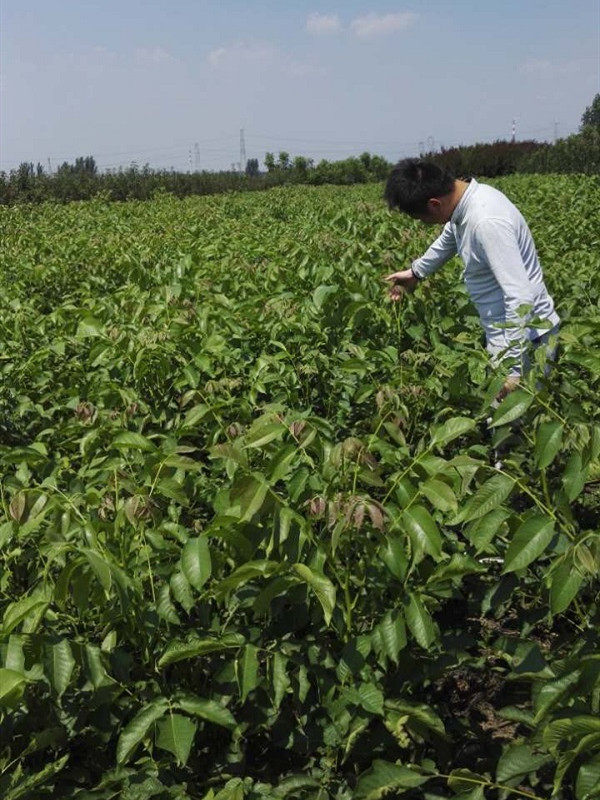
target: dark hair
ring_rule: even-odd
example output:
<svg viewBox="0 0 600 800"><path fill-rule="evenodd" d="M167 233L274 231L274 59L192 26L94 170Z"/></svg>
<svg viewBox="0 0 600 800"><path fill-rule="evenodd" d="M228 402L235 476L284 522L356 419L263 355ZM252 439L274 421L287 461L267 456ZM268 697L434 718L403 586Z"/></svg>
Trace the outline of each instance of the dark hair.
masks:
<svg viewBox="0 0 600 800"><path fill-rule="evenodd" d="M387 202L390 209L398 209L409 214L420 214L426 212L428 200L449 194L454 188L454 178L449 172L432 162L416 158L401 160L393 168L388 178L384 193L384 198Z"/></svg>

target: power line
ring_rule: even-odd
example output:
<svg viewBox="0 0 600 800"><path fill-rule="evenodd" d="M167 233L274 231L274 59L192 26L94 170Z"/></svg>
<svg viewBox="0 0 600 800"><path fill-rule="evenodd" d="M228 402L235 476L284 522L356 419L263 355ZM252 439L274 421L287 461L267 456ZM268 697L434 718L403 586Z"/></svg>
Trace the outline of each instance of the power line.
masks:
<svg viewBox="0 0 600 800"><path fill-rule="evenodd" d="M144 148L125 151L97 153L93 153L94 157L99 158L120 156L144 154L147 153L172 151L179 150L186 145L186 142L182 142L175 144L154 148ZM204 143L221 142L234 139L234 135L221 136L198 140L198 143ZM81 152L75 157L73 153L65 154L50 154L51 159L65 159L77 157L82 153Z"/></svg>
<svg viewBox="0 0 600 800"><path fill-rule="evenodd" d="M296 142L288 149L304 151L303 155L309 155L329 157L336 156L350 156L356 153L357 147L380 148L389 154L393 153L397 156L407 152L425 152L425 140L401 142L392 139L384 140L331 140L319 138L307 138L267 135L255 133L247 134L244 129L240 129L239 152L240 170L246 166L246 136L253 140L253 148L257 149L261 140L265 142L277 141L282 149ZM228 163L234 154L233 135L212 137L195 141L193 149L182 144L154 148L104 153L93 153L100 169L131 166L131 164L146 161L145 156L154 155L153 161L160 160L161 155L166 156L171 163L174 159L180 163L187 158L189 168L192 169L192 163L198 171L200 164L200 143L218 143L225 146L217 147L202 147L203 151L208 160L214 162L221 155ZM549 134L548 139L557 139L559 122L554 120L554 124L519 132L521 138L544 132ZM49 156L47 159L50 173L56 167L56 162L65 156ZM104 158L132 155L134 158L115 162L103 163ZM2 169L17 168L21 162L2 162ZM435 149L435 139L431 134L427 139L427 147L431 152ZM446 148L465 145L465 140L456 139L451 143L446 143ZM499 138L496 131L494 134L482 135L478 138L479 143L487 138ZM516 119L513 134L516 140Z"/></svg>

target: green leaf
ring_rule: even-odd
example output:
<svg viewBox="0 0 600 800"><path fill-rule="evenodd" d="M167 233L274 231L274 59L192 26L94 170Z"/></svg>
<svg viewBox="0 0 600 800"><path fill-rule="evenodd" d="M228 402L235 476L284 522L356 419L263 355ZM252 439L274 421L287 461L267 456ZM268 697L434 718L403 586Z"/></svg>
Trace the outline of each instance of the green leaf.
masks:
<svg viewBox="0 0 600 800"><path fill-rule="evenodd" d="M528 519L519 526L512 539L506 552L503 572L505 573L522 569L528 565L544 551L554 536L554 522L551 518L541 515L536 515Z"/></svg>
<svg viewBox="0 0 600 800"><path fill-rule="evenodd" d="M486 567L477 560L465 554L457 552L453 554L449 561L445 561L437 566L427 579L426 584L429 587L438 584L438 588L445 585L450 581L460 582L463 577L467 575L486 571Z"/></svg>
<svg viewBox="0 0 600 800"><path fill-rule="evenodd" d="M583 467L582 458L581 453L576 451L571 454L564 472L562 480L565 493L569 502L573 502L584 489L587 473L587 467Z"/></svg>
<svg viewBox="0 0 600 800"><path fill-rule="evenodd" d="M477 518L466 527L465 533L470 542L476 547L476 554L486 551L500 528L505 521L510 515L506 509L501 508L497 508L482 517Z"/></svg>
<svg viewBox="0 0 600 800"><path fill-rule="evenodd" d="M577 776L575 787L577 800L596 800L600 795L600 754L598 754L580 766Z"/></svg>
<svg viewBox="0 0 600 800"><path fill-rule="evenodd" d="M3 800L30 800L36 796L31 792L39 786L42 786L42 790L48 786L48 782L66 766L70 756L67 754L57 760L46 764L42 769L37 772L28 774L19 779L17 777L19 768L18 766L13 773L11 784L11 788L3 794ZM37 796L42 796L38 791ZM13 782L17 778L17 783Z"/></svg>
<svg viewBox="0 0 600 800"><path fill-rule="evenodd" d="M9 634L13 630L20 624L29 619L40 618L46 610L49 604L47 600L37 595L30 595L22 598L18 601L9 605L4 614L1 631L3 635Z"/></svg>
<svg viewBox="0 0 600 800"><path fill-rule="evenodd" d="M399 536L388 536L386 543L380 548L380 555L384 563L392 574L401 581L405 579L408 567L408 560L405 549L403 538Z"/></svg>
<svg viewBox="0 0 600 800"><path fill-rule="evenodd" d="M185 507L189 506L190 501L181 483L174 478L170 477L163 477L154 485L154 490L157 494L172 500Z"/></svg>
<svg viewBox="0 0 600 800"><path fill-rule="evenodd" d="M175 625L180 625L181 621L177 613L177 611L171 599L169 584L165 583L160 589L156 601L156 610L160 618Z"/></svg>
<svg viewBox="0 0 600 800"><path fill-rule="evenodd" d="M416 640L423 648L428 649L435 640L438 634L435 623L419 597L417 597L414 593L410 593L408 597L408 603L405 607L405 619L410 631Z"/></svg>
<svg viewBox="0 0 600 800"><path fill-rule="evenodd" d="M208 450L211 459L219 459L230 460L239 465L244 467L248 467L248 459L246 454L241 448L237 442L232 443L228 442L215 445Z"/></svg>
<svg viewBox="0 0 600 800"><path fill-rule="evenodd" d="M230 492L230 502L227 514L238 518L244 522L248 522L258 513L262 506L269 490L267 483L253 476L245 475L233 487Z"/></svg>
<svg viewBox="0 0 600 800"><path fill-rule="evenodd" d="M415 505L403 512L401 518L404 527L408 533L412 543L413 548L416 553L426 553L432 557L436 561L441 558L442 548L442 540L438 527L428 511L424 506Z"/></svg>
<svg viewBox="0 0 600 800"><path fill-rule="evenodd" d="M419 486L421 492L432 504L436 508L444 512L452 511L456 511L458 506L456 496L450 486L442 481L435 478L430 478Z"/></svg>
<svg viewBox="0 0 600 800"><path fill-rule="evenodd" d="M406 646L407 642L405 626L403 616L397 611L391 610L386 613L381 621L375 628L379 635L377 640L380 645L380 652L396 664L398 664L398 657L401 650Z"/></svg>
<svg viewBox="0 0 600 800"><path fill-rule="evenodd" d="M147 735L152 725L164 715L168 708L168 702L166 698L160 697L144 706L125 727L118 739L116 752L118 764L123 764L127 762L136 748Z"/></svg>
<svg viewBox="0 0 600 800"><path fill-rule="evenodd" d="M0 668L0 708L5 707L11 707L22 696L26 683L26 679L24 675L11 669Z"/></svg>
<svg viewBox="0 0 600 800"><path fill-rule="evenodd" d="M183 572L177 571L172 574L169 583L171 592L174 598L185 610L189 614L194 605L194 600L190 585Z"/></svg>
<svg viewBox="0 0 600 800"><path fill-rule="evenodd" d="M578 741L574 748L563 753L559 757L554 778L554 794L558 794L562 782L567 771L582 752L594 752L600 745L600 733L593 733L583 737Z"/></svg>
<svg viewBox="0 0 600 800"><path fill-rule="evenodd" d="M452 770L447 779L448 787L460 795L460 800L485 800L485 796L483 792L483 788L488 782L486 778L465 768Z"/></svg>
<svg viewBox="0 0 600 800"><path fill-rule="evenodd" d="M481 485L473 495L469 499L463 508L452 522L468 522L484 516L502 504L510 494L514 486L514 480L506 475L499 474L494 476Z"/></svg>
<svg viewBox="0 0 600 800"><path fill-rule="evenodd" d="M451 441L463 435L471 430L475 427L475 420L467 417L459 417L451 417L445 422L434 430L431 440L431 446L443 447Z"/></svg>
<svg viewBox="0 0 600 800"><path fill-rule="evenodd" d="M173 754L176 758L179 765L183 766L187 763L197 728L197 724L188 717L178 714L170 713L158 722L158 734L156 742L157 746Z"/></svg>
<svg viewBox="0 0 600 800"><path fill-rule="evenodd" d="M210 408L204 404L198 404L188 410L184 419L181 425L182 428L193 428L210 412Z"/></svg>
<svg viewBox="0 0 600 800"><path fill-rule="evenodd" d="M62 639L57 643L46 647L46 674L57 697L61 697L68 687L75 664L70 645L66 639Z"/></svg>
<svg viewBox="0 0 600 800"><path fill-rule="evenodd" d="M275 709L278 709L291 683L287 671L288 659L280 653L274 653L272 659L272 676L273 700Z"/></svg>
<svg viewBox="0 0 600 800"><path fill-rule="evenodd" d="M76 335L76 339L83 339L89 337L103 336L103 329L104 327L102 322L93 316L89 315L82 318L79 323L77 328Z"/></svg>
<svg viewBox="0 0 600 800"><path fill-rule="evenodd" d="M536 433L534 452L535 459L538 467L541 469L547 468L552 462L561 448L563 432L563 425L557 421L549 421L541 424Z"/></svg>
<svg viewBox="0 0 600 800"><path fill-rule="evenodd" d="M224 650L241 646L245 641L244 637L239 634L227 634L220 638L206 638L202 639L192 638L186 641L176 640L172 641L167 647L157 664L158 668L162 668L176 662Z"/></svg>
<svg viewBox="0 0 600 800"><path fill-rule="evenodd" d="M393 699L388 699L385 703L386 708L393 709L398 712L409 717L409 720L434 732L443 738L446 738L446 733L443 721L431 707L425 704L415 703Z"/></svg>
<svg viewBox="0 0 600 800"><path fill-rule="evenodd" d="M332 582L322 574L317 573L313 571L307 566L301 563L297 563L292 566L293 571L303 580L315 594L322 606L326 625L330 624L336 600L336 589Z"/></svg>
<svg viewBox="0 0 600 800"><path fill-rule="evenodd" d="M547 681L535 695L534 706L535 715L533 723L537 724L551 708L555 706L571 689L579 683L581 675L579 670L574 670L555 680ZM574 728L578 733L582 725L587 724L588 717L580 717L574 719L561 719L547 725L544 731L544 742L552 751L552 744L551 737L554 731L559 730L561 737L565 726L570 730ZM594 721L599 725L599 721Z"/></svg>
<svg viewBox="0 0 600 800"><path fill-rule="evenodd" d="M244 443L246 448L259 448L276 439L280 439L287 431L287 427L279 420L274 420L272 415L266 415L256 420L252 425L244 437Z"/></svg>
<svg viewBox="0 0 600 800"><path fill-rule="evenodd" d="M561 564L552 572L550 587L550 606L552 614L562 613L566 610L577 594L583 582L583 577L570 560L563 560Z"/></svg>
<svg viewBox="0 0 600 800"><path fill-rule="evenodd" d="M176 708L220 726L230 729L234 729L237 724L235 719L230 711L219 702L198 697L194 695L186 695L172 702L172 707Z"/></svg>
<svg viewBox="0 0 600 800"><path fill-rule="evenodd" d="M196 590L200 591L211 574L212 566L208 541L205 535L187 541L183 548L181 557L182 571L188 581Z"/></svg>
<svg viewBox="0 0 600 800"><path fill-rule="evenodd" d="M122 450L126 450L130 449L139 450L145 452L152 452L156 450L155 446L150 440L139 433L128 431L123 431L116 436L112 442L111 447Z"/></svg>
<svg viewBox="0 0 600 800"><path fill-rule="evenodd" d="M507 784L512 785L508 782L519 782L525 778L529 773L534 772L551 760L548 755L534 754L529 745L511 745L504 751L497 764L496 769L496 781L501 784Z"/></svg>
<svg viewBox="0 0 600 800"><path fill-rule="evenodd" d="M361 706L367 711L374 714L383 715L383 705L384 697L382 692L375 684L366 682L360 684L357 691Z"/></svg>
<svg viewBox="0 0 600 800"><path fill-rule="evenodd" d="M187 456L178 455L174 454L169 456L162 462L164 466L185 471L200 472L203 468L203 463Z"/></svg>
<svg viewBox="0 0 600 800"><path fill-rule="evenodd" d="M9 505L9 513L11 518L17 522L21 522L25 513L27 501L27 497L25 492L19 491L12 498Z"/></svg>
<svg viewBox="0 0 600 800"><path fill-rule="evenodd" d="M99 647L89 644L85 644L85 656L87 672L91 682L95 689L99 689L103 686L109 685L113 682L107 673L102 660L102 653Z"/></svg>
<svg viewBox="0 0 600 800"><path fill-rule="evenodd" d="M236 569L229 575L218 583L215 590L215 594L218 598L225 597L231 592L246 584L249 581L257 577L269 577L281 570L282 566L279 562L261 559L263 560L249 561Z"/></svg>
<svg viewBox="0 0 600 800"><path fill-rule="evenodd" d="M6 645L6 649L4 666L8 669L18 672L23 672L25 667L25 655L23 650L24 636L17 634L13 634L8 637ZM1 639L5 640L6 636Z"/></svg>
<svg viewBox="0 0 600 800"><path fill-rule="evenodd" d="M224 787L213 796L210 794L213 790L209 790L209 794L204 796L201 800L244 800L245 795L243 782L241 778L234 778L227 781Z"/></svg>
<svg viewBox="0 0 600 800"><path fill-rule="evenodd" d="M298 453L298 448L294 445L283 445L275 454L270 463L269 482L273 484L280 480L285 480L292 468L292 464L297 457Z"/></svg>
<svg viewBox="0 0 600 800"><path fill-rule="evenodd" d="M110 590L112 582L112 579L110 567L107 563L95 550L88 548L80 548L80 552L85 556L94 574L106 592Z"/></svg>
<svg viewBox="0 0 600 800"><path fill-rule="evenodd" d="M430 777L421 775L408 767L381 760L375 760L368 772L361 774L354 795L355 800L379 800L392 791L401 795L406 790L418 787L428 781Z"/></svg>
<svg viewBox="0 0 600 800"><path fill-rule="evenodd" d="M329 296L336 293L339 288L337 285L326 285L324 284L317 287L314 291L312 297L313 303L317 310L321 310L324 303Z"/></svg>
<svg viewBox="0 0 600 800"><path fill-rule="evenodd" d="M529 407L532 403L534 398L532 394L518 388L507 395L507 397L503 400L495 411L492 420L491 427L507 424L515 420L523 414Z"/></svg>
<svg viewBox="0 0 600 800"><path fill-rule="evenodd" d="M241 655L236 661L236 670L241 700L244 703L249 693L257 687L258 683L258 648L251 644L247 644L243 650Z"/></svg>

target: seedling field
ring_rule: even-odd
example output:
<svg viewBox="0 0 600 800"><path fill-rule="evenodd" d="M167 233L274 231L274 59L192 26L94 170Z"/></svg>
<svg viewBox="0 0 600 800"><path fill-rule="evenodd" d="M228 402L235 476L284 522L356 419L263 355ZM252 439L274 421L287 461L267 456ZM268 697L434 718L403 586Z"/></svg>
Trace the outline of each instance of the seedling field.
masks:
<svg viewBox="0 0 600 800"><path fill-rule="evenodd" d="M413 800L600 799L600 522L600 182L579 176L516 176L494 181L520 207L531 227L562 324L559 361L547 382L534 373L492 413L489 406L503 378L490 373L478 319L462 285L458 260L395 305L388 301L382 276L407 266L437 233L385 209L381 186L280 188L261 193L117 203L100 198L83 203L2 208L0 362L0 794L5 800L32 799L374 800L385 795ZM512 444L500 467L495 465L494 444L510 435Z"/></svg>

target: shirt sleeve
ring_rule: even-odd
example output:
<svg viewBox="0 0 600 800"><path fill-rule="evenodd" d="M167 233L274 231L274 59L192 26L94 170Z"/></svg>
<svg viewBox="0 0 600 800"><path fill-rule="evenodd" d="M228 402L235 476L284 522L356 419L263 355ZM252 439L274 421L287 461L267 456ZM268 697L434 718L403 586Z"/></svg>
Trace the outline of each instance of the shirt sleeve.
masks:
<svg viewBox="0 0 600 800"><path fill-rule="evenodd" d="M444 227L441 234L426 251L423 256L413 262L411 266L414 273L418 278L424 278L434 273L457 253L457 249L455 237L449 222Z"/></svg>
<svg viewBox="0 0 600 800"><path fill-rule="evenodd" d="M516 231L509 221L502 219L489 218L480 222L474 232L474 243L478 253L489 267L500 287L503 296L505 321L509 327L502 329L506 347L500 356L501 360L511 360L510 375L521 375L525 349L529 339L527 329L528 323L532 316L532 308L535 300L533 288L528 278L519 246ZM518 311L522 306L528 306L528 310Z"/></svg>

